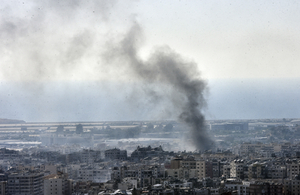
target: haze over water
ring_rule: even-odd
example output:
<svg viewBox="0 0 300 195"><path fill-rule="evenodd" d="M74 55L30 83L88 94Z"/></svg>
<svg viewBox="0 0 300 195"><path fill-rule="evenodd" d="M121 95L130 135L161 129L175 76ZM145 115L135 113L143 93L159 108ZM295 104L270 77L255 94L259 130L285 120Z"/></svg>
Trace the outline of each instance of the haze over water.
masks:
<svg viewBox="0 0 300 195"><path fill-rule="evenodd" d="M119 83L76 82L49 82L42 87L43 94L39 91L29 92L22 88L20 83L6 82L0 83L0 96L1 118L5 118L22 119L26 121L39 121L44 122L47 118L47 121L78 121L125 120L157 120L163 111L160 106L155 107L148 99L140 99L133 107L130 102L130 98L134 89L130 85L125 86ZM222 79L218 80L208 80L209 90L207 96L207 106L204 112L208 119L245 119L268 118L300 118L300 104L298 100L300 96L300 79ZM34 84L30 85L38 89L40 85Z"/></svg>

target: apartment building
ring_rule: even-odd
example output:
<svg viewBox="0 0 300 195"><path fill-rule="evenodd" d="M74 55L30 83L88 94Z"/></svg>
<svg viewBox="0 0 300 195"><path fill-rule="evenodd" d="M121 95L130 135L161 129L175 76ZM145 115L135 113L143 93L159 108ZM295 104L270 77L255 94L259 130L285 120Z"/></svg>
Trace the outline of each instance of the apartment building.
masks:
<svg viewBox="0 0 300 195"><path fill-rule="evenodd" d="M300 195L300 177L298 176L297 176L293 179L288 179L288 178L283 180L283 189L282 191L284 195L288 195L291 194L296 195Z"/></svg>
<svg viewBox="0 0 300 195"><path fill-rule="evenodd" d="M115 160L126 160L127 158L127 152L126 150L122 150L115 148L114 149L110 149L105 151L105 157L106 159Z"/></svg>
<svg viewBox="0 0 300 195"><path fill-rule="evenodd" d="M245 175L244 174L244 169L246 161L239 159L237 160L235 160L230 163L230 177L233 178L240 179L244 179Z"/></svg>
<svg viewBox="0 0 300 195"><path fill-rule="evenodd" d="M72 180L69 180L67 174L64 174L60 172L57 173L59 174L54 174L44 177L44 195L68 195L72 193Z"/></svg>
<svg viewBox="0 0 300 195"><path fill-rule="evenodd" d="M80 167L82 168L78 169L78 180L83 181L103 182L105 182L111 179L111 174L110 170L104 169L95 168L89 167Z"/></svg>
<svg viewBox="0 0 300 195"><path fill-rule="evenodd" d="M41 172L36 173L34 172L22 172L20 173L13 173L9 175L8 174L7 189L7 193L13 195L30 195L39 195L43 194L43 178L44 174Z"/></svg>
<svg viewBox="0 0 300 195"><path fill-rule="evenodd" d="M248 171L248 178L251 179L262 179L266 178L267 174L266 165L261 163L256 162L254 163L250 165L249 164Z"/></svg>
<svg viewBox="0 0 300 195"><path fill-rule="evenodd" d="M211 161L201 160L200 160L196 162L196 168L198 175L198 179L202 179L208 177L212 178L213 176L212 165Z"/></svg>
<svg viewBox="0 0 300 195"><path fill-rule="evenodd" d="M295 160L288 160L286 164L287 172L287 176L290 180L291 179L295 178L295 176L299 175L300 171L300 164L298 160L294 159Z"/></svg>
<svg viewBox="0 0 300 195"><path fill-rule="evenodd" d="M5 181L0 181L0 195L5 195L6 193L6 188L7 182Z"/></svg>

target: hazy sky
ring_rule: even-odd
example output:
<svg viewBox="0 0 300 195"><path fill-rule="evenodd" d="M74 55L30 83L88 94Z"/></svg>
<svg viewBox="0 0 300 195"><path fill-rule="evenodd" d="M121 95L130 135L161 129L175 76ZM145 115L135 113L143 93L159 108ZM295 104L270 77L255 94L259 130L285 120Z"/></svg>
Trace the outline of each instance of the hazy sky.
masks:
<svg viewBox="0 0 300 195"><path fill-rule="evenodd" d="M155 4L148 1L142 1L135 6L138 12L142 22L145 26L147 39L151 45L162 44L167 44L179 52L195 60L206 78L262 78L299 77L299 72L300 68L299 63L300 58L299 54L300 46L300 27L298 24L300 20L299 6L299 2L295 1L240 1L235 1L162 1Z"/></svg>
<svg viewBox="0 0 300 195"><path fill-rule="evenodd" d="M124 67L112 68L103 58L103 52L113 43L117 43L136 23L141 27L142 35L138 41L138 55L143 59L147 59L160 47L166 47L179 54L185 59L196 64L208 86L206 94L208 104L205 113L207 118L215 119L238 118L261 118L300 117L299 90L300 54L300 9L298 1L187 1L118 1L114 0L98 1L45 0L37 1L21 1L5 0L0 2L0 118L16 118L31 121L112 120L156 119L164 115L163 102L153 109L154 103L143 96L132 104L131 100L134 90L135 78L129 78Z"/></svg>

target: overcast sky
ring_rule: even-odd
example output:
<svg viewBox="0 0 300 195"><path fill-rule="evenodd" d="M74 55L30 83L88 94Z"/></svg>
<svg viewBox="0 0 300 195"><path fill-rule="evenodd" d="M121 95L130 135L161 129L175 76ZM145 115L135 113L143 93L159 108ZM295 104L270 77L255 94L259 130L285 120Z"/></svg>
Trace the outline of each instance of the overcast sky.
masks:
<svg viewBox="0 0 300 195"><path fill-rule="evenodd" d="M138 39L138 56L142 59L147 59L160 47L167 47L187 61L197 64L201 77L208 85L205 94L208 103L204 111L208 119L253 118L284 118L300 117L300 104L296 101L299 96L300 48L300 9L298 1L235 1L231 0L221 1L118 1L114 0L98 1L45 0L37 1L23 1L5 0L0 2L0 108L0 118L15 118L29 121L124 120L156 119L163 116L164 109L161 103L158 108L152 110L147 99L143 96L133 104L130 99L134 90L131 86L140 81L128 77L122 67L114 68L103 58L103 53L113 43L117 43L134 26L138 24L142 32Z"/></svg>

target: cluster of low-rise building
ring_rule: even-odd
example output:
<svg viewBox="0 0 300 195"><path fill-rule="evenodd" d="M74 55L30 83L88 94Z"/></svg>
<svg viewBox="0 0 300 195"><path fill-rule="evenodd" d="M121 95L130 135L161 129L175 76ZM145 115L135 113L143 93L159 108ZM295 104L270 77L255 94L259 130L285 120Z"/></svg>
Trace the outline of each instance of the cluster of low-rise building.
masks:
<svg viewBox="0 0 300 195"><path fill-rule="evenodd" d="M26 131L21 134L28 141L35 141L29 145L20 145L19 142L6 143L2 146L11 147L15 149L0 148L0 195L58 194L67 195L130 194L139 195L143 194L172 195L188 194L197 195L223 195L227 194L250 195L279 195L300 194L300 146L299 121L293 120L274 121L213 121L207 122L208 133L214 138L215 144L211 150L187 152L179 150L188 148L188 140L179 145L180 139L188 133L176 123L165 122L152 125L142 124L137 127L124 127L120 128L112 127L85 129L84 125L79 131L71 131L61 128L57 128L56 132L50 132L52 127L39 137ZM124 129L128 132L140 131L139 135L146 136L138 138L136 134L121 140L116 134Z"/></svg>
<svg viewBox="0 0 300 195"><path fill-rule="evenodd" d="M144 147L138 146L129 156L126 150L115 148L105 150L83 149L79 152L75 152L68 154L50 151L44 151L43 148L26 149L19 151L11 150L4 148L0 149L1 163L0 186L0 194L14 195L33 194L58 194L65 195L86 194L90 195L99 194L167 194L219 195L224 194L252 195L261 194L269 195L282 194L300 194L300 158L294 153L287 157L275 155L265 156L259 152L266 145L258 143L242 143L240 147L240 155L227 150L185 152L172 152L164 151L162 147ZM287 152L298 148L293 145L284 143L271 146L281 152Z"/></svg>

